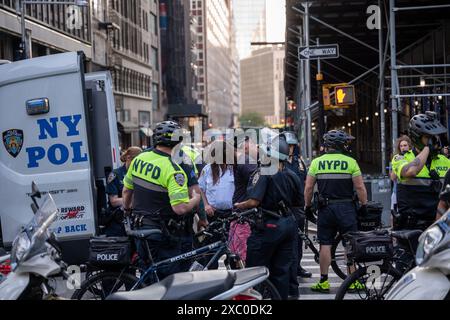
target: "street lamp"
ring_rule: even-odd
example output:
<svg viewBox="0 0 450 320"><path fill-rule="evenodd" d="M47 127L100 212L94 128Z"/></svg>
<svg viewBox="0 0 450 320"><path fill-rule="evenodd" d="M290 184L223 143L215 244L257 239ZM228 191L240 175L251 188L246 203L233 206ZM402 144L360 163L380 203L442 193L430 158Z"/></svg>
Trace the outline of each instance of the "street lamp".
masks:
<svg viewBox="0 0 450 320"><path fill-rule="evenodd" d="M420 87L425 87L426 83L424 78L421 78L420 81Z"/></svg>
<svg viewBox="0 0 450 320"><path fill-rule="evenodd" d="M74 5L80 7L86 7L89 5L89 1L84 0L64 1L49 1L51 0L45 1L39 0L35 1L31 0L16 0L21 2L20 3L21 26L22 41L21 42L21 48L25 54L24 58L27 59L30 57L30 54L26 39L25 13L25 5L30 4L39 4L50 5L54 4L59 5Z"/></svg>

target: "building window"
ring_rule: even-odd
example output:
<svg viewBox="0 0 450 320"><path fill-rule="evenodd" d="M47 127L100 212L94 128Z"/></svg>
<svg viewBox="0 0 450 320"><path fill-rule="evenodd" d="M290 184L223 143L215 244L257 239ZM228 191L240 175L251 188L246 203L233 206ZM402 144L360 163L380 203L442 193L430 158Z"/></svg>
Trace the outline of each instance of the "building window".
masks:
<svg viewBox="0 0 450 320"><path fill-rule="evenodd" d="M130 120L130 110L126 109L124 109L116 112L117 119L122 122L129 122Z"/></svg>
<svg viewBox="0 0 450 320"><path fill-rule="evenodd" d="M158 84L153 83L152 86L152 106L153 110L158 110L159 108L159 88Z"/></svg>
<svg viewBox="0 0 450 320"><path fill-rule="evenodd" d="M139 126L141 127L148 128L150 125L150 112L148 111L139 111L138 114L139 122Z"/></svg>
<svg viewBox="0 0 450 320"><path fill-rule="evenodd" d="M158 51L159 50L153 47L151 49L151 61L152 67L154 67L156 71L159 71Z"/></svg>
<svg viewBox="0 0 450 320"><path fill-rule="evenodd" d="M157 20L157 16L151 13L150 16L150 32L155 35L159 34L158 33L158 27Z"/></svg>

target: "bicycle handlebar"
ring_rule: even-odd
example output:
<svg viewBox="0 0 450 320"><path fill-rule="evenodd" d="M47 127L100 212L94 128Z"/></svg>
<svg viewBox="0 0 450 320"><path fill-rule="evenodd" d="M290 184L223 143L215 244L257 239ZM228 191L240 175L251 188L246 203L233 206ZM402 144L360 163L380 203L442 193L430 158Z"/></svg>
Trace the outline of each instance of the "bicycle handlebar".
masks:
<svg viewBox="0 0 450 320"><path fill-rule="evenodd" d="M256 208L252 208L254 209L247 210L243 212L233 212L229 215L226 217L221 217L219 218L215 221L208 225L206 229L199 232L195 234L195 237L199 237L205 235L211 237L213 236L213 233L219 233L222 231L223 227L223 223L225 223L240 219L246 220L248 216L258 213L258 209ZM216 226L222 226L217 230L214 229L215 225Z"/></svg>

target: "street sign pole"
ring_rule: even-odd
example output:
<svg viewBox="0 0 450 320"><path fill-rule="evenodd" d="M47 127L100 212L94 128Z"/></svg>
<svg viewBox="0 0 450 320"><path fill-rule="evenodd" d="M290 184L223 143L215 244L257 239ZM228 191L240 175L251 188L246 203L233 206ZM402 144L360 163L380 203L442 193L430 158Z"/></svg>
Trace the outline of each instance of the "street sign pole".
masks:
<svg viewBox="0 0 450 320"><path fill-rule="evenodd" d="M317 73L316 77L317 85L317 91L318 103L319 117L318 122L319 134L318 136L319 146L322 142L323 136L325 132L324 118L325 116L323 100L322 87L323 75L321 72L321 62L319 57L317 60ZM317 45L319 45L319 38L317 38Z"/></svg>
<svg viewBox="0 0 450 320"><path fill-rule="evenodd" d="M310 107L311 103L311 83L310 62L309 58L305 63L305 70L304 74L305 80L305 105ZM312 159L312 134L311 125L312 121L311 108L308 108L307 113L307 122L305 127L307 135L307 145L308 151L307 153L308 163L311 163ZM303 2L302 5L305 9L305 14L303 22L304 26L305 46L309 47L309 35L309 12L310 2Z"/></svg>

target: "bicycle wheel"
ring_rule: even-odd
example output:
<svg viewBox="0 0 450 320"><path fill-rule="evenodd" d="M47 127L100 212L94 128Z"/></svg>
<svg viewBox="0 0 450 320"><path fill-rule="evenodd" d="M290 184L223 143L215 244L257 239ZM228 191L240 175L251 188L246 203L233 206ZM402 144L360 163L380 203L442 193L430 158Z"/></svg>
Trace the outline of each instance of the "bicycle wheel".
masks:
<svg viewBox="0 0 450 320"><path fill-rule="evenodd" d="M138 280L136 276L128 273L112 272L100 272L88 278L81 284L80 288L75 291L70 299L79 300L105 300L111 293L129 291ZM144 287L142 284L137 289Z"/></svg>
<svg viewBox="0 0 450 320"><path fill-rule="evenodd" d="M353 299L354 300L384 300L384 296L401 277L401 275L397 270L390 266L371 265L369 266L364 266L359 268L353 273L348 276L341 285L336 293L335 300ZM349 287L357 281L359 281L360 287L358 290L353 290Z"/></svg>
<svg viewBox="0 0 450 320"><path fill-rule="evenodd" d="M348 270L347 265L347 261L345 252L344 248L339 246L341 241L340 237L333 245L331 249L331 258L332 256L331 266L336 275L342 279L345 280L347 277Z"/></svg>
<svg viewBox="0 0 450 320"><path fill-rule="evenodd" d="M281 296L276 288L270 280L265 280L265 281L255 286L254 289L259 292L262 296L264 301L265 300L281 300Z"/></svg>

